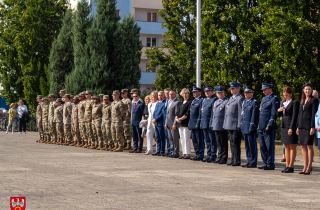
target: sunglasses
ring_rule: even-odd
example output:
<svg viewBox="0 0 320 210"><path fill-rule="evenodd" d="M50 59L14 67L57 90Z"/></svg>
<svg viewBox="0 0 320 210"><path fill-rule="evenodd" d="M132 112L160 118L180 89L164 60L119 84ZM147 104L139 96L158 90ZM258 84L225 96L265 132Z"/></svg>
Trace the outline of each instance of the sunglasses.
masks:
<svg viewBox="0 0 320 210"><path fill-rule="evenodd" d="M132 96L132 97L136 98L138 96Z"/></svg>
<svg viewBox="0 0 320 210"><path fill-rule="evenodd" d="M84 95L88 95L90 94L86 94Z"/></svg>

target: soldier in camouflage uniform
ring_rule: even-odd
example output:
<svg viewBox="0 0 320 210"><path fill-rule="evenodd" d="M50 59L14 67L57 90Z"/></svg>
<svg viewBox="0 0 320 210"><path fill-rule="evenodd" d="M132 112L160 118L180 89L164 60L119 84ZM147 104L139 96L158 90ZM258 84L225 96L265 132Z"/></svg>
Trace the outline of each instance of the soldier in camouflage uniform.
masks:
<svg viewBox="0 0 320 210"><path fill-rule="evenodd" d="M124 143L124 150L130 150L134 149L131 146L132 135L131 128L131 109L132 105L131 100L127 97L128 93L128 89L123 89L121 92L122 97L122 101L125 105L126 109L126 116L123 123L124 133L125 142Z"/></svg>
<svg viewBox="0 0 320 210"><path fill-rule="evenodd" d="M104 95L104 94L99 94L100 102L102 105L104 101L103 97Z"/></svg>
<svg viewBox="0 0 320 210"><path fill-rule="evenodd" d="M94 104L93 100L91 99L92 91L88 90L86 92L85 108L84 119L85 124L86 134L85 136L89 146L95 146L94 142L94 138L92 128L92 108Z"/></svg>
<svg viewBox="0 0 320 210"><path fill-rule="evenodd" d="M76 96L74 98L74 103L72 105L72 113L71 117L72 123L71 121L72 129L72 134L74 142L74 143L69 146L72 146L82 147L84 143L81 143L81 140L79 127L78 114L78 110L79 98L80 97Z"/></svg>
<svg viewBox="0 0 320 210"><path fill-rule="evenodd" d="M90 148L100 150L102 147L103 146L101 125L102 121L102 111L103 107L101 103L100 102L100 97L96 96L93 97L94 103L94 104L92 108L92 127L95 141L95 145L90 147Z"/></svg>
<svg viewBox="0 0 320 210"><path fill-rule="evenodd" d="M85 111L85 93L83 92L79 94L79 99L80 101L78 105L77 104L78 110L78 117L79 127L80 135L82 142L84 142L83 148L87 148L88 147L88 143L86 137L86 133L84 117Z"/></svg>
<svg viewBox="0 0 320 210"><path fill-rule="evenodd" d="M111 114L112 118L112 122L111 131L113 140L115 144L115 148L110 151L118 152L122 152L123 150L124 139L123 130L123 122L125 118L127 115L126 105L124 105L122 101L119 98L119 94L120 94L118 90L114 90L116 91L113 91L113 100L114 100L111 105L112 106L112 110Z"/></svg>
<svg viewBox="0 0 320 210"><path fill-rule="evenodd" d="M70 100L70 96L69 94L65 94L63 97L63 99L65 103L63 107L63 116L64 130L64 134L65 140L64 145L69 146L67 145L71 144L72 139L71 128L71 119L72 109L72 105L69 100Z"/></svg>
<svg viewBox="0 0 320 210"><path fill-rule="evenodd" d="M57 137L58 139L57 145L62 145L63 143L64 130L63 129L63 111L62 100L63 99L59 98L56 101L56 107L54 113L54 121L56 124Z"/></svg>
<svg viewBox="0 0 320 210"><path fill-rule="evenodd" d="M42 143L50 140L49 128L48 121L49 109L49 105L47 105L48 100L47 98L43 98L42 101L42 122L43 134L43 138L40 142Z"/></svg>
<svg viewBox="0 0 320 210"><path fill-rule="evenodd" d="M63 89L64 90L60 90L59 93L60 96L62 99L65 94L65 90Z"/></svg>
<svg viewBox="0 0 320 210"><path fill-rule="evenodd" d="M54 113L56 106L56 102L54 100L54 94L49 94L48 98L49 98L50 103L49 104L48 121L48 126L50 139L49 137L46 143L51 143L55 144L57 140L56 125L56 123L54 121Z"/></svg>
<svg viewBox="0 0 320 210"><path fill-rule="evenodd" d="M74 96L72 95L70 95L70 100L69 101L72 105L74 102Z"/></svg>
<svg viewBox="0 0 320 210"><path fill-rule="evenodd" d="M106 146L101 150L106 150L108 151L114 148L114 144L112 139L111 130L111 105L108 94L103 96L104 102L103 109L102 126L102 130L104 145Z"/></svg>
<svg viewBox="0 0 320 210"><path fill-rule="evenodd" d="M35 142L39 142L43 140L43 135L42 118L42 100L43 96L42 95L38 95L37 100L38 104L39 103L37 107L36 116L37 126L39 133L40 139Z"/></svg>

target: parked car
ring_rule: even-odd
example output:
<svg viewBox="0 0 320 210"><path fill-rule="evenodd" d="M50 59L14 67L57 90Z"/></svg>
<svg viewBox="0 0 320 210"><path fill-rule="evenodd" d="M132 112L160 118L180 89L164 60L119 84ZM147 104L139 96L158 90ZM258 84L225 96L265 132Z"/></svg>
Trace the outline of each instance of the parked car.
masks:
<svg viewBox="0 0 320 210"><path fill-rule="evenodd" d="M0 114L8 114L8 110L7 110L4 108L0 108Z"/></svg>

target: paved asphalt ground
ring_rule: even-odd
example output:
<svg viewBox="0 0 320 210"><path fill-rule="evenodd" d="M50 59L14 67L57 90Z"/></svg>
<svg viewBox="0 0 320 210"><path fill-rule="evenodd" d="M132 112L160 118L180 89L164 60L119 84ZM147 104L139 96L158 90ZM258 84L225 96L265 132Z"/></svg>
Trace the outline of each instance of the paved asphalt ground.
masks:
<svg viewBox="0 0 320 210"><path fill-rule="evenodd" d="M294 174L281 174L284 164L280 163L281 155L276 155L276 171L267 171L198 162L161 157L148 156L141 154L118 153L65 146L52 145L36 143L38 136L34 131L26 134L6 134L2 131L0 135L0 210L10 209L10 203L9 198L17 196L26 197L26 210L33 210L38 209L71 210L86 209L90 210L111 209L231 209L320 209L320 161L317 156L314 164L314 173L308 176L297 174L301 171L303 163L302 157L298 155ZM242 163L245 164L245 154L242 150Z"/></svg>

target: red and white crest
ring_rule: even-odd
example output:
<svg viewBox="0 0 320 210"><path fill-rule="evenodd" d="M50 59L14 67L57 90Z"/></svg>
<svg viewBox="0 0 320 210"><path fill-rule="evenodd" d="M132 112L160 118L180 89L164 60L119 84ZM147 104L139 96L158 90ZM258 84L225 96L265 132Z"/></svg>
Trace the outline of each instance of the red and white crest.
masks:
<svg viewBox="0 0 320 210"><path fill-rule="evenodd" d="M25 210L26 204L26 198L24 197L10 197L10 204L11 210Z"/></svg>

